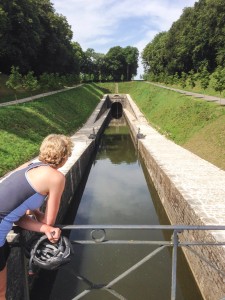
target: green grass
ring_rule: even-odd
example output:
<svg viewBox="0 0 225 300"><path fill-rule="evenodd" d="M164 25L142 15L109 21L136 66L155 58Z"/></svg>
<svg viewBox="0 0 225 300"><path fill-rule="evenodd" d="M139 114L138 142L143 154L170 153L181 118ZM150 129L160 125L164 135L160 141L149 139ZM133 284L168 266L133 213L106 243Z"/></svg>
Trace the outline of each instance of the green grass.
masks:
<svg viewBox="0 0 225 300"><path fill-rule="evenodd" d="M83 125L94 109L101 98L103 94L115 93L115 83L101 83L99 84L87 84L72 90L49 96L35 101L4 107L0 107L0 157L1 161L0 170L0 176L2 176L19 165L36 156L42 139L48 134L53 133L73 134L77 129ZM130 94L150 123L160 132L177 143L216 165L225 171L225 107L212 103L186 96L167 90L158 88L144 82L138 81L136 82L129 82L119 83L119 93L125 93Z"/></svg>
<svg viewBox="0 0 225 300"><path fill-rule="evenodd" d="M1 162L0 169L0 176L2 176L19 165L32 158L38 154L39 147L42 140L45 136L51 133L59 133L71 135L86 121L96 106L103 94L102 90L95 86L87 84L72 90L49 96L36 101L20 104L10 106L0 107L0 158Z"/></svg>
<svg viewBox="0 0 225 300"><path fill-rule="evenodd" d="M119 93L129 93L133 99L137 104L142 112L146 117L150 124L154 127L161 133L172 140L176 143L184 147L203 158L225 170L225 107L220 105L195 98L186 96L172 91L153 86L144 82L128 82L119 84Z"/></svg>
<svg viewBox="0 0 225 300"><path fill-rule="evenodd" d="M48 92L52 91L51 90L40 88L37 90L31 92L26 90L22 87L18 90L17 89L16 96L12 89L6 87L6 81L8 80L8 76L4 74L0 74L0 103L11 102L9 101L14 101L17 99L21 99L37 95Z"/></svg>
<svg viewBox="0 0 225 300"><path fill-rule="evenodd" d="M16 98L13 90L6 87L6 81L8 80L8 76L4 74L0 74L0 103L8 102L16 100ZM24 90L22 87L21 89L17 91L17 99L20 99L32 96L43 92L42 90L38 90L32 93Z"/></svg>
<svg viewBox="0 0 225 300"><path fill-rule="evenodd" d="M192 87L188 85L184 88L182 88L182 86L177 84L171 85L167 85L168 86L179 89L196 93L204 94L205 95L209 95L213 96L220 97L224 98L225 96L225 89L220 95L220 92L214 90L211 84L204 90L201 86L199 82L196 82L196 85L193 89ZM166 85L166 84L161 83L163 84L161 85Z"/></svg>
<svg viewBox="0 0 225 300"><path fill-rule="evenodd" d="M106 82L104 83L98 83L94 85L97 85L105 94L109 94L113 93L112 94L116 93L116 84L113 82Z"/></svg>

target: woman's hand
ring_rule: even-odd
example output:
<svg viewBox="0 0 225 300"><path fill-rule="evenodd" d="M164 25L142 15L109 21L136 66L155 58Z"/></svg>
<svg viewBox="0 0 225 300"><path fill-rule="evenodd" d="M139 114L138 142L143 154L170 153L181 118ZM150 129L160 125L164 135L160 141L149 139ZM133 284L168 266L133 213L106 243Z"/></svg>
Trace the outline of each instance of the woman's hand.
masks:
<svg viewBox="0 0 225 300"><path fill-rule="evenodd" d="M60 228L54 227L47 225L43 225L41 229L41 232L45 233L45 234L49 240L50 242L55 243L58 241L61 235L61 232Z"/></svg>
<svg viewBox="0 0 225 300"><path fill-rule="evenodd" d="M52 243L53 243L57 242L60 237L61 233L61 232L60 228L54 227L50 225L48 225L44 223L39 222L36 220L32 218L27 215L25 215L19 219L16 223L19 226L27 230L35 231L44 233Z"/></svg>

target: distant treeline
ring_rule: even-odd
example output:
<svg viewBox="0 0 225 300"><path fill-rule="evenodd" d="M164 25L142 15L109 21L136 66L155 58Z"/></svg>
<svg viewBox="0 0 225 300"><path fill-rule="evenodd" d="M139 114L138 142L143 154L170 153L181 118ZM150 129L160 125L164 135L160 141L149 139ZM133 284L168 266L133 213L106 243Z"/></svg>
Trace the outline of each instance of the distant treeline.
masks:
<svg viewBox="0 0 225 300"><path fill-rule="evenodd" d="M195 3L194 7L185 8L180 18L175 22L167 32L162 32L156 35L154 39L144 48L142 55L145 71L145 78L153 80L170 81L173 79L189 76L190 80L193 80L193 74L202 74L208 72L209 74L221 72L225 66L225 5L224 0L200 0Z"/></svg>
<svg viewBox="0 0 225 300"><path fill-rule="evenodd" d="M86 81L129 80L137 74L138 60L138 48L129 46L124 48L117 46L110 49L107 54L96 53L93 49L88 49L84 52L78 42L72 41L73 35L71 27L68 23L66 18L56 12L50 0L0 0L0 72L10 74L12 67L18 68L23 75L33 71L35 76L39 76L43 73L64 75L68 74L81 75L81 79Z"/></svg>

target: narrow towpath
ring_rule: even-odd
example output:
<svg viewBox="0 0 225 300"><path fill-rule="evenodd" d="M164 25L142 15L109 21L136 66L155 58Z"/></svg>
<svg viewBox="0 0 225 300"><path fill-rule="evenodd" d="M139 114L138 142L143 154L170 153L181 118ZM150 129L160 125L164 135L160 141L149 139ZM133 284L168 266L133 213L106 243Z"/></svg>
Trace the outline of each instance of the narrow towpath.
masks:
<svg viewBox="0 0 225 300"><path fill-rule="evenodd" d="M0 106L6 106L13 105L26 102L32 101L36 99L38 99L51 95L62 92L72 89L76 88L82 85L83 84L78 84L80 85L77 85L73 87L68 87L60 90L44 93L29 97L8 102L0 103Z"/></svg>
<svg viewBox="0 0 225 300"><path fill-rule="evenodd" d="M225 105L225 98L222 98L214 96L206 95L198 93L191 92L183 90L177 89L163 85L155 83L150 82L146 82L146 83L163 88L177 92L188 96L192 96L196 98L200 98L207 101L212 102L213 102L217 103L221 105Z"/></svg>
<svg viewBox="0 0 225 300"><path fill-rule="evenodd" d="M118 83L115 83L115 93L118 94Z"/></svg>

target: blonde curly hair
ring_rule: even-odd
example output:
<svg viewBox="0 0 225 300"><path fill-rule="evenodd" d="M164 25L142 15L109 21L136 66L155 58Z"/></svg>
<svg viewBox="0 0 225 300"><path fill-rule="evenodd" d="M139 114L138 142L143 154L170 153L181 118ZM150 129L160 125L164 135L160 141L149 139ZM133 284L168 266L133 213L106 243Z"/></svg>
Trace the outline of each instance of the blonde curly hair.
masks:
<svg viewBox="0 0 225 300"><path fill-rule="evenodd" d="M70 156L71 156L73 145L71 138L64 135L58 134L49 134L43 141L40 147L39 157L39 160L52 166L53 167L57 168L64 160Z"/></svg>

